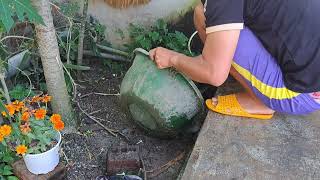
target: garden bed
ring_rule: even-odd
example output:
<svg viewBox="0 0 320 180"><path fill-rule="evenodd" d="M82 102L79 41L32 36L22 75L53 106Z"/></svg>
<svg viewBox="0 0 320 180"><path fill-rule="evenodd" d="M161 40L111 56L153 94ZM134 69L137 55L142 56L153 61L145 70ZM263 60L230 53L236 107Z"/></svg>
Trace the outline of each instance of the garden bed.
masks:
<svg viewBox="0 0 320 180"><path fill-rule="evenodd" d="M121 81L124 75L112 74L110 70L102 64L101 60L90 60L89 66L91 67L91 70L83 74L83 81L79 82L78 95L81 108L93 116L98 117L100 122L107 127L118 131L126 137L121 136L115 137L108 132L85 115L77 108L77 113L81 122L80 128L78 133L64 136L62 148L65 155L61 157L68 163L67 179L94 179L98 176L106 173L106 153L110 147L125 144L139 144L141 148L141 155L145 165L145 169L152 172L148 173L148 179L176 179L187 155L191 150L194 140L189 138L179 138L171 140L162 140L157 138L153 138L149 136L134 123L127 115L122 112L120 108L118 95ZM178 157L181 153L185 153L184 158L176 163L171 164L170 168L161 170L157 168ZM109 96L103 95L98 95L93 93L98 93L109 94Z"/></svg>

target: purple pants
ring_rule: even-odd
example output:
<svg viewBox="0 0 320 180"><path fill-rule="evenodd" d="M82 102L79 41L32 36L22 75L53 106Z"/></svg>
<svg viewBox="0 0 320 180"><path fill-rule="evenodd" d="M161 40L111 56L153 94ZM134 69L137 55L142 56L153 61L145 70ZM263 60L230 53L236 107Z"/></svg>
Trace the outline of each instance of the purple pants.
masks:
<svg viewBox="0 0 320 180"><path fill-rule="evenodd" d="M284 84L282 72L279 66L272 55L265 49L261 43L249 29L245 27L241 32L237 48L234 57L234 61L232 65L235 69L246 81L249 86L258 98L267 106L277 112L299 115L302 115L310 113L320 109L320 104L315 101L310 95L309 93L300 93L294 92L286 88Z"/></svg>

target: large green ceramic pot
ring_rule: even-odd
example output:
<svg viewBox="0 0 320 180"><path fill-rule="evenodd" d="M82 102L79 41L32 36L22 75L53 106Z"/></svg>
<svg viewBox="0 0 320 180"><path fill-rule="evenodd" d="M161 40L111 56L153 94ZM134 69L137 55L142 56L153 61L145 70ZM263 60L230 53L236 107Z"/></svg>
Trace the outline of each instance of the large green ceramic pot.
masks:
<svg viewBox="0 0 320 180"><path fill-rule="evenodd" d="M136 52L133 64L126 74L122 82L120 91L122 107L132 116L133 120L146 130L149 134L161 137L171 137L176 136L179 132L183 132L194 121L200 121L204 119L205 113L204 102L201 94L194 83L183 75L172 69L159 70L154 63L149 59L148 52L139 48Z"/></svg>

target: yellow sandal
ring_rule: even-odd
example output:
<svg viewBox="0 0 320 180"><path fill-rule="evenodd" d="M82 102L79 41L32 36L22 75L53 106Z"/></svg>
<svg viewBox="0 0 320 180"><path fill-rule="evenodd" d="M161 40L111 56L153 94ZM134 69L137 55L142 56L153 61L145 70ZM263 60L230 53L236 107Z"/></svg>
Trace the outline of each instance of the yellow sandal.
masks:
<svg viewBox="0 0 320 180"><path fill-rule="evenodd" d="M215 112L216 112L227 115L243 117L253 118L265 120L271 119L273 116L273 114L251 114L247 112L242 108L237 99L234 93L230 95L224 96L218 96L218 103L215 107L213 104L211 99L206 100L206 104L209 109Z"/></svg>

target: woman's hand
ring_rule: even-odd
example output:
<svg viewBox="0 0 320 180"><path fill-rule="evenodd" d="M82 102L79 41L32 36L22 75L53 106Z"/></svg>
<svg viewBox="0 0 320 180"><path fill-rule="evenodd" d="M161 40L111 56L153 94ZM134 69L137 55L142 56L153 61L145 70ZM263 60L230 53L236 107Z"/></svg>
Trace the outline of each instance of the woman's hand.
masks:
<svg viewBox="0 0 320 180"><path fill-rule="evenodd" d="M159 47L151 50L150 50L149 54L150 58L154 61L159 69L163 69L171 67L173 67L173 61L174 57L181 55L181 54L171 50L165 48Z"/></svg>

